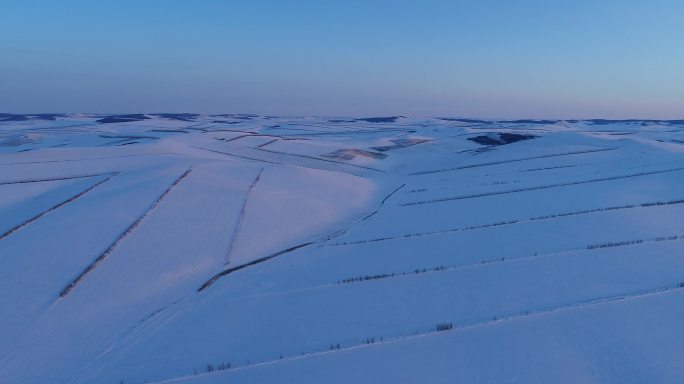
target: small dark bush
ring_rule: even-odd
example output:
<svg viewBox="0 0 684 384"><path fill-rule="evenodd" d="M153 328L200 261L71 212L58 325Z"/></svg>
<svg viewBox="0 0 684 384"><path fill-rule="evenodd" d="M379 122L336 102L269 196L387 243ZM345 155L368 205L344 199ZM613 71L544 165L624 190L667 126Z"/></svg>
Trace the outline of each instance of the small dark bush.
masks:
<svg viewBox="0 0 684 384"><path fill-rule="evenodd" d="M437 324L436 329L438 331L447 331L452 329L453 328L453 324L451 323L439 323L441 324Z"/></svg>

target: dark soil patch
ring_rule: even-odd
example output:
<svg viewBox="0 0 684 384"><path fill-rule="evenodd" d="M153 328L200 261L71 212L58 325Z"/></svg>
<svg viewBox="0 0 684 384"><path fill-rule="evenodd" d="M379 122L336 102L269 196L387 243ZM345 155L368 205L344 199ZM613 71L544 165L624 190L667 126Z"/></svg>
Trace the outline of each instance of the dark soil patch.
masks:
<svg viewBox="0 0 684 384"><path fill-rule="evenodd" d="M371 147L371 149L382 152L404 148L423 143L430 141L426 139L397 139L395 140L390 140L395 144L391 145L383 146Z"/></svg>
<svg viewBox="0 0 684 384"><path fill-rule="evenodd" d="M335 151L321 155L322 157L338 159L345 160L351 160L358 156L362 156L371 158L376 159L383 159L387 157L387 155L382 153L367 151L356 149L340 149Z"/></svg>
<svg viewBox="0 0 684 384"><path fill-rule="evenodd" d="M442 117L438 118L437 119L445 121L451 121L465 123L474 124L478 124L493 123L490 121L475 119L455 118L451 118Z"/></svg>
<svg viewBox="0 0 684 384"><path fill-rule="evenodd" d="M20 114L0 113L0 122L7 121L15 121L38 120L47 120L49 121L56 120L57 117L65 117L65 115L52 113L30 114L24 115Z"/></svg>
<svg viewBox="0 0 684 384"><path fill-rule="evenodd" d="M539 136L531 135L520 134L510 133L500 133L496 134L483 135L474 137L467 139L469 140L482 145L491 146L495 146L504 145L526 140L534 139Z"/></svg>
<svg viewBox="0 0 684 384"><path fill-rule="evenodd" d="M502 121L503 123L520 124L529 124L548 125L555 124L559 121L555 120L537 120L523 119L521 120L514 120Z"/></svg>
<svg viewBox="0 0 684 384"><path fill-rule="evenodd" d="M113 123L117 123L132 122L146 120L150 118L143 114L130 114L128 115L115 115L107 116L97 120L98 123L102 124Z"/></svg>
<svg viewBox="0 0 684 384"><path fill-rule="evenodd" d="M200 116L199 114L189 113L155 113L157 114L153 114L153 116L167 119L183 121L188 122L192 122L196 120L193 120Z"/></svg>
<svg viewBox="0 0 684 384"><path fill-rule="evenodd" d="M404 116L392 116L388 117L376 117L364 118L356 119L356 121L362 121L372 123L391 123L396 122L396 120L403 117Z"/></svg>
<svg viewBox="0 0 684 384"><path fill-rule="evenodd" d="M0 121L6 122L13 121L22 121L29 120L27 116L22 115L8 114L4 113L0 114Z"/></svg>

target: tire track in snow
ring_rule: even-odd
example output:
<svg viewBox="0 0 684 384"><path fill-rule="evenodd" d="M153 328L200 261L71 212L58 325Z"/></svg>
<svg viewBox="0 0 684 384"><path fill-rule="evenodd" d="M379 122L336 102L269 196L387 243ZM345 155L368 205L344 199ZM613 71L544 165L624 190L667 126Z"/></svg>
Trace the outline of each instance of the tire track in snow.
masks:
<svg viewBox="0 0 684 384"><path fill-rule="evenodd" d="M36 221L45 215L57 209L74 201L109 180L113 177L119 174L119 172L115 172L107 174L95 175L91 176L92 177L110 175L110 176L96 183L80 192L61 202L42 212L19 224L8 230L0 235L0 240L2 240L28 225ZM89 177L87 176L81 176L84 177Z"/></svg>
<svg viewBox="0 0 684 384"><path fill-rule="evenodd" d="M262 167L258 172L255 178L249 186L246 192L242 207L238 217L228 249L226 253L224 264L228 265L230 261L230 257L232 253L241 231L249 200L253 190L259 181L263 172L264 168Z"/></svg>
<svg viewBox="0 0 684 384"><path fill-rule="evenodd" d="M684 170L684 167L680 167L671 169L636 173L632 174L599 178L554 184L532 187L528 187L502 191L486 192L475 194L457 196L434 199L429 200L417 201L400 204L400 206L404 207L428 204L476 198L515 193L570 186L609 181L631 178L650 175L667 173L680 171Z"/></svg>
<svg viewBox="0 0 684 384"><path fill-rule="evenodd" d="M106 250L102 253L90 264L71 282L59 293L59 298L64 298L91 272L112 253L121 242L136 229L139 225L161 202L177 185L191 173L192 168L189 168L170 185L160 196L157 200L152 203L144 213L140 216L125 230L114 240Z"/></svg>
<svg viewBox="0 0 684 384"><path fill-rule="evenodd" d="M592 150L576 151L553 154L543 155L531 157L489 162L467 165L456 167L438 170L423 171L410 173L409 175L413 176L446 172L459 170L479 167L503 164L548 158L590 153L610 151L619 149L616 147L612 147L610 148L604 148Z"/></svg>

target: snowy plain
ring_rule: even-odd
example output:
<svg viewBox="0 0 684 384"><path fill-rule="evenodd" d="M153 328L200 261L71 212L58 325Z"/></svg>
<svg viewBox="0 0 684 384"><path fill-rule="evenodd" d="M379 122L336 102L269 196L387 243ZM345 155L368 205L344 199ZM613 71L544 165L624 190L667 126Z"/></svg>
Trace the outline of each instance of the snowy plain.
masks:
<svg viewBox="0 0 684 384"><path fill-rule="evenodd" d="M684 381L684 257L684 121L598 120L548 121L533 120L497 121L449 118L294 118L242 115L151 114L147 115L0 115L0 383L403 383L679 383Z"/></svg>

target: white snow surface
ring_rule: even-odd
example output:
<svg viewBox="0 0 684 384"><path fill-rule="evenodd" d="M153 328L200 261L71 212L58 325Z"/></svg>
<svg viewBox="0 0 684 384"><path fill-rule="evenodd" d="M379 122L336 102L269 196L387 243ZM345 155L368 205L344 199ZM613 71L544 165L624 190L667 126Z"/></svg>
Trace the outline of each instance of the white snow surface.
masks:
<svg viewBox="0 0 684 384"><path fill-rule="evenodd" d="M0 114L0 383L544 383L680 383L684 374L684 219L684 121L490 121L438 118L353 119L349 118L291 118L248 115L89 115L23 116Z"/></svg>

